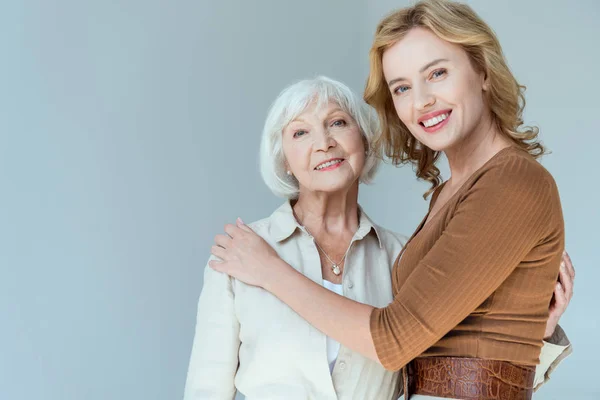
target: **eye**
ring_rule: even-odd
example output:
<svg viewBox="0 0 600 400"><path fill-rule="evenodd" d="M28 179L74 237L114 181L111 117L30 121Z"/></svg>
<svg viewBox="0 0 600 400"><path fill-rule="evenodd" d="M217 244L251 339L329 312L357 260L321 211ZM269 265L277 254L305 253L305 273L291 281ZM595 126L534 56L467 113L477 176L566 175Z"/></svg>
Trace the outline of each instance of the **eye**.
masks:
<svg viewBox="0 0 600 400"><path fill-rule="evenodd" d="M447 74L447 70L445 69L440 69L436 70L431 73L431 77L432 79L436 79L441 77Z"/></svg>
<svg viewBox="0 0 600 400"><path fill-rule="evenodd" d="M294 132L293 137L296 138L303 136L307 133L305 130L298 130Z"/></svg>
<svg viewBox="0 0 600 400"><path fill-rule="evenodd" d="M401 95L407 92L410 88L408 85L401 85L394 89L393 93L396 95Z"/></svg>
<svg viewBox="0 0 600 400"><path fill-rule="evenodd" d="M332 126L339 127L343 127L347 125L346 121L342 119L338 119L340 120L336 120L330 125Z"/></svg>

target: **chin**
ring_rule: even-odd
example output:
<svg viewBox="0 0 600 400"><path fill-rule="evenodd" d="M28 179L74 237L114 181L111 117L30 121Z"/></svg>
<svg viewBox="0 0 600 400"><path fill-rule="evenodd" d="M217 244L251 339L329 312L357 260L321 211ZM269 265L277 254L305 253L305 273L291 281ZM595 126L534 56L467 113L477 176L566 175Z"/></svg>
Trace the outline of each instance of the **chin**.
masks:
<svg viewBox="0 0 600 400"><path fill-rule="evenodd" d="M338 193L342 192L349 191L352 186L352 182L333 182L329 184L325 183L316 188L314 188L318 191L320 191L328 193Z"/></svg>
<svg viewBox="0 0 600 400"><path fill-rule="evenodd" d="M444 144L443 144L439 142L428 140L430 141L425 141L419 140L420 143L425 147L430 149L434 151L443 151L444 147L445 148Z"/></svg>
<svg viewBox="0 0 600 400"><path fill-rule="evenodd" d="M436 145L426 146L430 149L436 152L443 152L447 150L448 148L448 146L447 145L439 144L434 144Z"/></svg>
<svg viewBox="0 0 600 400"><path fill-rule="evenodd" d="M317 190L324 192L333 194L334 193L338 193L347 191L351 188L347 185L334 185L330 186L325 186Z"/></svg>
<svg viewBox="0 0 600 400"><path fill-rule="evenodd" d="M439 137L437 138L427 138L430 140L425 141L421 141L425 146L434 151L439 152L443 152L447 150L452 147L455 143L447 137Z"/></svg>
<svg viewBox="0 0 600 400"><path fill-rule="evenodd" d="M434 151L439 152L443 152L451 148L456 145L457 139L453 129L446 129L449 127L444 127L440 131L432 133L426 133L419 127L418 135L413 133L415 132L411 132L416 139L422 144L428 148Z"/></svg>

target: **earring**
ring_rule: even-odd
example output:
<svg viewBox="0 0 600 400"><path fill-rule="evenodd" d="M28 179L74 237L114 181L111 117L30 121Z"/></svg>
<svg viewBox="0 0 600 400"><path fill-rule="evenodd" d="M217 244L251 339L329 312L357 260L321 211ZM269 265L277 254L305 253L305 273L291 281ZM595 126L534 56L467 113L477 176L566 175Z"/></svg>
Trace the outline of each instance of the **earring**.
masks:
<svg viewBox="0 0 600 400"><path fill-rule="evenodd" d="M287 170L287 175L290 176L292 175L291 171Z"/></svg>

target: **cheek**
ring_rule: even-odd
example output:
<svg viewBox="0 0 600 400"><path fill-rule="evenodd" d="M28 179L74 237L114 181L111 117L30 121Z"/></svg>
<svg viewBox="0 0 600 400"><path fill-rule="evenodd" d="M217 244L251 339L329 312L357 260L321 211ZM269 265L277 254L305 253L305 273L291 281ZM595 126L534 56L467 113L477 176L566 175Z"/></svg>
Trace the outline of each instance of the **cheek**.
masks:
<svg viewBox="0 0 600 400"><path fill-rule="evenodd" d="M348 155L353 154L357 152L364 152L365 148L365 142L362 134L358 125L351 125L344 129L339 131L335 133L334 137L336 141L343 149Z"/></svg>
<svg viewBox="0 0 600 400"><path fill-rule="evenodd" d="M483 90L480 82L472 78L465 77L462 79L458 79L455 81L449 80L447 84L440 87L441 91L441 97L447 102L453 104L462 103L468 105L469 108L474 107L477 109L481 109L483 102Z"/></svg>
<svg viewBox="0 0 600 400"><path fill-rule="evenodd" d="M403 122L408 128L411 124L412 116L412 106L410 100L407 98L402 98L394 100L394 105L396 113L401 122Z"/></svg>
<svg viewBox="0 0 600 400"><path fill-rule="evenodd" d="M408 129L411 134L421 141L419 136L425 134L420 129L419 123L415 121L413 117L413 113L412 104L408 98L404 99L399 99L394 102L395 109L399 119Z"/></svg>
<svg viewBox="0 0 600 400"><path fill-rule="evenodd" d="M477 92L472 93L471 97L472 101L472 107L476 109L480 113L485 109L486 105L485 97L485 93L481 91L477 91Z"/></svg>
<svg viewBox="0 0 600 400"><path fill-rule="evenodd" d="M307 153L303 146L296 143L293 144L284 144L283 148L283 152L290 169L296 174L302 173L306 168L306 163L311 161L306 159L305 153Z"/></svg>
<svg viewBox="0 0 600 400"><path fill-rule="evenodd" d="M466 125L476 124L483 116L486 107L483 93L474 91L470 91L470 92L466 94L465 100L463 108L463 118Z"/></svg>
<svg viewBox="0 0 600 400"><path fill-rule="evenodd" d="M361 151L357 153L356 154L353 158L354 162L352 163L356 165L357 170L362 170L366 162L366 156L364 151Z"/></svg>
<svg viewBox="0 0 600 400"><path fill-rule="evenodd" d="M345 131L337 138L338 142L342 147L347 159L349 160L350 164L357 168L362 169L366 160L366 156L365 154L366 148L365 141L358 127L357 127L351 131Z"/></svg>
<svg viewBox="0 0 600 400"><path fill-rule="evenodd" d="M360 132L357 132L354 137L350 146L350 149L354 152L358 153L364 157L365 150L367 149L366 141Z"/></svg>

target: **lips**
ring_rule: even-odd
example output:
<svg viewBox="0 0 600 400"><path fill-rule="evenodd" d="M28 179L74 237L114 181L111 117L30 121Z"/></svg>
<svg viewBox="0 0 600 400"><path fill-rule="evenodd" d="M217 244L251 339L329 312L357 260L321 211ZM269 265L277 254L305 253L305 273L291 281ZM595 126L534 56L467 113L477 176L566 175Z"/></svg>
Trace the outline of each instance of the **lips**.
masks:
<svg viewBox="0 0 600 400"><path fill-rule="evenodd" d="M338 166L344 161L346 161L342 158L333 158L328 160L327 160L317 165L314 169L318 171L333 169L333 168Z"/></svg>
<svg viewBox="0 0 600 400"><path fill-rule="evenodd" d="M427 133L432 133L440 129L447 124L452 112L451 108L444 110L440 110L426 114L419 118L418 120L419 126L420 124Z"/></svg>
<svg viewBox="0 0 600 400"><path fill-rule="evenodd" d="M443 115L448 113L448 115L452 113L452 109L443 109L445 110L440 110L428 113L418 118L417 122L422 125L424 125L424 122Z"/></svg>

